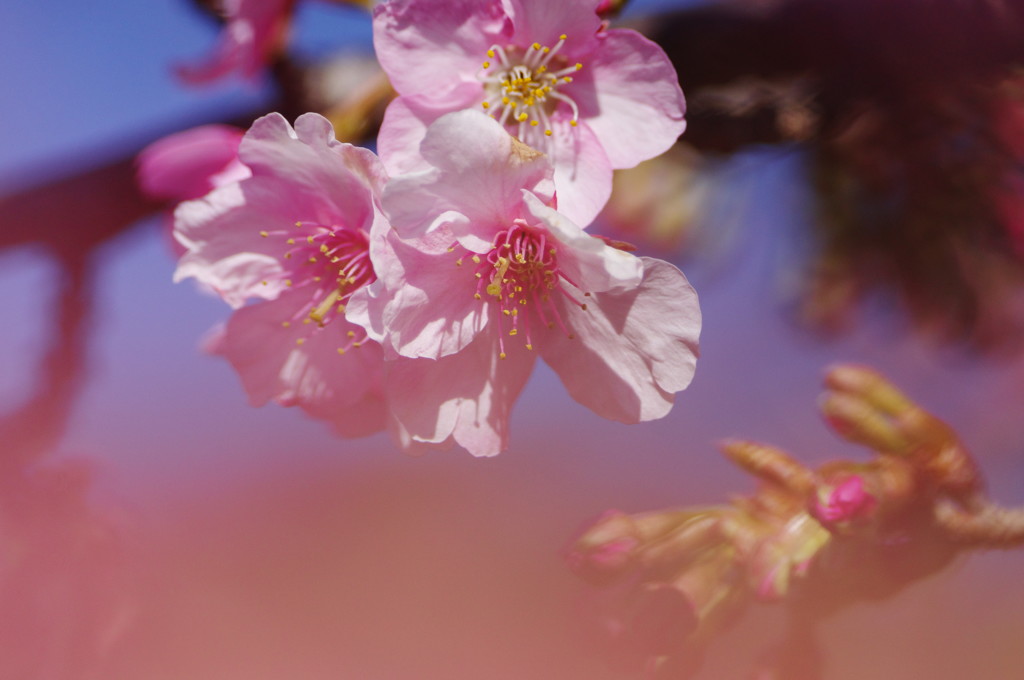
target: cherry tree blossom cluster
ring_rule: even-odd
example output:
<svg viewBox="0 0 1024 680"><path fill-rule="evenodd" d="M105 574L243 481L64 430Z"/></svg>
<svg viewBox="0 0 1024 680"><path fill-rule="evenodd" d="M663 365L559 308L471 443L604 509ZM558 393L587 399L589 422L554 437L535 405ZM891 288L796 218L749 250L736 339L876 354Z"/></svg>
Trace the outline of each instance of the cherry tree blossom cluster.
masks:
<svg viewBox="0 0 1024 680"><path fill-rule="evenodd" d="M219 295L236 311L209 344L235 367L252 402L290 404L331 423L342 436L360 436L387 429L405 449L455 443L476 455L493 455L508 447L509 415L539 356L555 371L573 398L604 417L631 424L663 417L694 375L701 319L696 293L679 270L665 261L634 255L631 247L586 231L610 195L613 169L632 167L669 149L685 129L685 103L674 69L662 49L633 30L610 28L597 13L607 4L596 0L385 0L372 9L376 54L397 95L387 109L378 139L379 154L337 140L330 122L317 113L303 114L292 124L275 112L255 121L233 153L234 132L218 128L163 141L143 155L142 180L183 202L175 210L173 236L184 250L174 279L193 278ZM294 3L239 1L227 24L226 44L206 73L248 68L281 37L279 27Z"/></svg>

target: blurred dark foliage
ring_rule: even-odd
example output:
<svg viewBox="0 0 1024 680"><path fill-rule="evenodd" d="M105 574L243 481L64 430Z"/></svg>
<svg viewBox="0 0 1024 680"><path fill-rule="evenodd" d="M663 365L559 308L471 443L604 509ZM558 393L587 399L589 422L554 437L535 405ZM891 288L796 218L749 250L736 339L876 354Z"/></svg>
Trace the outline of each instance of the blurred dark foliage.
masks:
<svg viewBox="0 0 1024 680"><path fill-rule="evenodd" d="M915 320L944 340L966 340L979 349L1017 349L1024 338L1024 311L1015 308L1024 279L1019 204L1024 204L1024 149L1017 138L1024 132L1024 116L1014 120L1015 110L1024 107L1017 68L1024 63L1024 3L1014 0L743 0L675 14L659 21L652 34L674 60L689 102L687 142L705 153L728 153L752 145L801 141L810 152L820 218L814 234L820 255L810 264L802 317L825 330L839 331L855 321L856 300L879 287L896 293Z"/></svg>

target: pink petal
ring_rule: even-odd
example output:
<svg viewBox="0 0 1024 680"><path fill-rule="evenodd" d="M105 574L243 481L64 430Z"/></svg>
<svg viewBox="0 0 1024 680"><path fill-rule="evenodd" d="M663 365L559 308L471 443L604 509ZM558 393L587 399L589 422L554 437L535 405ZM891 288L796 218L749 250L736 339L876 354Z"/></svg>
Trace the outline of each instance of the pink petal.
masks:
<svg viewBox="0 0 1024 680"><path fill-rule="evenodd" d="M378 152L390 175L396 175L423 170L430 167L420 153L420 145L425 137L428 126L442 116L453 111L478 107L483 100L482 86L478 83L460 83L443 102L434 102L426 97L414 95L398 97L391 102L385 112L378 137Z"/></svg>
<svg viewBox="0 0 1024 680"><path fill-rule="evenodd" d="M547 331L538 346L544 358L557 373L574 399L604 417L627 423L632 423L664 417L671 408L674 393L685 388L692 381L697 357L701 317L696 294L680 271L668 263L650 258L642 258L645 273L643 283L632 291L616 293L595 293L587 311L570 308L565 313L566 324L576 337L570 340L557 329Z"/></svg>
<svg viewBox="0 0 1024 680"><path fill-rule="evenodd" d="M597 10L600 0L503 0L502 4L513 22L516 42L521 45L528 45L536 42L552 48L559 40L560 35L567 34L567 39L564 51L573 52L587 45L600 27L601 21L597 14Z"/></svg>
<svg viewBox="0 0 1024 680"><path fill-rule="evenodd" d="M612 190L613 173L612 166L600 142L586 122L581 122L576 128L571 127L565 119L556 123L550 152L554 168L554 182L557 189L557 210L576 223L585 227L590 224L606 205Z"/></svg>
<svg viewBox="0 0 1024 680"><path fill-rule="evenodd" d="M505 28L505 19L498 0L392 0L375 5L373 22L374 44L377 57L397 92L402 95L421 94L436 100L446 99L451 88L462 82L474 81L488 50Z"/></svg>
<svg viewBox="0 0 1024 680"><path fill-rule="evenodd" d="M349 341L345 334L351 330L363 335L361 329L337 317L324 328L310 331L309 327L297 322L286 328L281 323L299 318L310 301L303 289L288 290L275 300L248 306L236 311L229 320L218 348L239 374L251 402L256 407L273 399L285 405L297 405L313 417L329 421L345 436L361 436L384 429L386 412L382 401L383 357L381 347L372 341L340 355L336 349Z"/></svg>
<svg viewBox="0 0 1024 680"><path fill-rule="evenodd" d="M164 137L146 147L137 157L137 180L142 191L153 199L186 200L201 197L216 187L238 181L250 175L249 169L238 161L238 150L244 131L228 125L204 125Z"/></svg>
<svg viewBox="0 0 1024 680"><path fill-rule="evenodd" d="M635 31L624 29L614 29L601 36L599 45L584 63L594 83L595 97L593 101L579 100L581 115L600 141L613 167L617 169L630 167L662 153L672 146L685 129L685 102L674 68L662 49Z"/></svg>
<svg viewBox="0 0 1024 680"><path fill-rule="evenodd" d="M281 291L281 284L274 283L274 277L281 272L280 246L260 236L260 229L278 228L281 222L246 199L241 184L233 184L215 190L202 199L181 203L175 211L175 238L187 251L180 260L174 275L175 283L191 277L216 291L233 307L241 307L249 297L274 298ZM250 179L245 182L264 182Z"/></svg>
<svg viewBox="0 0 1024 680"><path fill-rule="evenodd" d="M252 169L253 175L273 178L281 185L276 190L277 200L268 202L292 206L288 213L302 212L292 220L304 219L329 224L342 220L348 228L369 229L374 217L373 195L379 193L387 179L386 172L374 154L366 149L336 141L333 128L328 120L318 114L308 113L297 118L294 131L281 114L271 113L255 121L243 140L239 152L240 160Z"/></svg>
<svg viewBox="0 0 1024 680"><path fill-rule="evenodd" d="M375 290L382 286L388 291L386 305L383 309L381 322L374 325L388 330L384 342L404 357L435 359L464 350L488 324L487 308L474 298L476 283L472 266L456 266L457 256L449 253L431 254L395 239L393 244L395 260L380 265L378 271L382 278L371 287Z"/></svg>
<svg viewBox="0 0 1024 680"><path fill-rule="evenodd" d="M530 214L545 227L548 233L565 247L559 248L559 268L566 272L572 280L586 292L607 292L636 289L644 277L644 268L640 259L633 255L610 246L603 240L587 233L560 213L545 205L538 198L527 191L523 191L523 197Z"/></svg>
<svg viewBox="0 0 1024 680"><path fill-rule="evenodd" d="M461 352L435 361L420 359L400 359L389 364L388 393L394 415L415 441L439 443L451 438L475 456L492 456L507 448L510 410L532 371L534 354L520 347L509 347L506 360L498 359L496 337L486 332Z"/></svg>
<svg viewBox="0 0 1024 680"><path fill-rule="evenodd" d="M545 157L512 138L497 121L478 111L461 111L446 115L430 126L421 146L421 156L436 169L394 178L385 189L382 202L393 227L402 238L418 238L437 228L439 215L446 222L463 245L478 252L486 250L497 232L506 228L522 211L521 190L525 188L549 196L552 190L550 165ZM456 219L445 213L456 213L464 219Z"/></svg>

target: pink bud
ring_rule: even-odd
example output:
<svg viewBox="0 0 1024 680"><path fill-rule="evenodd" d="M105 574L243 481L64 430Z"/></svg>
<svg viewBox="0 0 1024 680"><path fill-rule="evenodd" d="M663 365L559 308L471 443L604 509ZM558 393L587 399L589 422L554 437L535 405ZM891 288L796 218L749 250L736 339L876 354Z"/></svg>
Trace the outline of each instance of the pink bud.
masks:
<svg viewBox="0 0 1024 680"><path fill-rule="evenodd" d="M140 153L137 159L137 179L141 190L151 198L181 201L202 197L214 188L246 178L251 174L247 167L238 160L238 150L244 131L225 125L205 125L167 136L151 144Z"/></svg>
<svg viewBox="0 0 1024 680"><path fill-rule="evenodd" d="M811 512L817 519L826 525L841 522L850 521L868 516L877 504L876 498L866 490L862 477L858 475L851 475L835 485L824 500L819 493Z"/></svg>
<svg viewBox="0 0 1024 680"><path fill-rule="evenodd" d="M593 582L602 582L610 580L626 571L632 563L636 550L641 544L633 521L628 515L616 510L609 510L604 513L577 538L564 553L564 557L570 568L579 576Z"/></svg>

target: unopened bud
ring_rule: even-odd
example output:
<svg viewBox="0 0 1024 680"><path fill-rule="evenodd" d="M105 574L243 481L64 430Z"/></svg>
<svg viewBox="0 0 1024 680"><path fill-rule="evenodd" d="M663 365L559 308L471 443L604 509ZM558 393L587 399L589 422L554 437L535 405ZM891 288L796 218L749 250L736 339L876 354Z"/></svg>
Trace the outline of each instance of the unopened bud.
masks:
<svg viewBox="0 0 1024 680"><path fill-rule="evenodd" d="M604 513L587 529L572 544L564 553L564 557L570 568L580 577L590 581L600 583L612 580L629 570L633 565L637 549L642 541L638 527L630 516L617 510L609 510Z"/></svg>
<svg viewBox="0 0 1024 680"><path fill-rule="evenodd" d="M844 479L830 489L821 490L811 509L812 515L826 526L834 525L838 523L854 521L871 515L878 503L876 498L865 487L863 479L860 475L853 475Z"/></svg>

